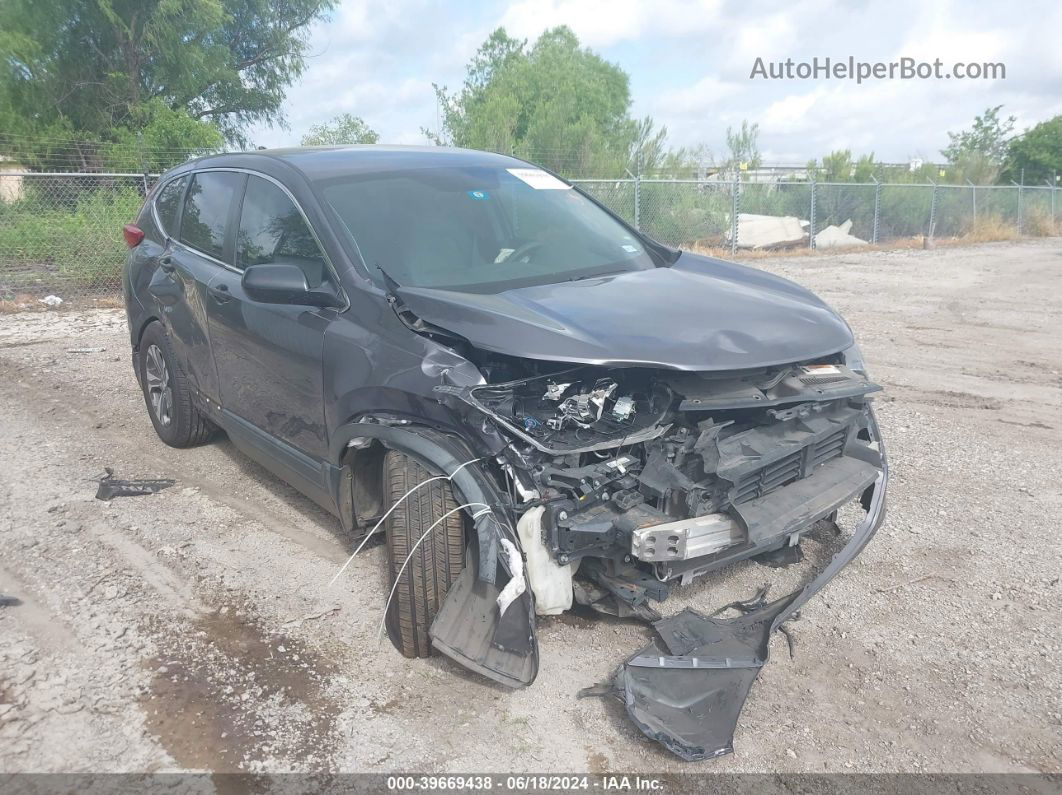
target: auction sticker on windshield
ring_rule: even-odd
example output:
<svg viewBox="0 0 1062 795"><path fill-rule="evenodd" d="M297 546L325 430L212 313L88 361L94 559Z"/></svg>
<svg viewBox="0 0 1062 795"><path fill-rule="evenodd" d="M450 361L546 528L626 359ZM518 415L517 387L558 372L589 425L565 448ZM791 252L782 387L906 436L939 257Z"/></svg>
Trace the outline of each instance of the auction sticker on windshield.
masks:
<svg viewBox="0 0 1062 795"><path fill-rule="evenodd" d="M513 168L507 170L510 174L524 182L537 190L553 190L570 189L571 186L566 184L552 175L542 170L530 168Z"/></svg>

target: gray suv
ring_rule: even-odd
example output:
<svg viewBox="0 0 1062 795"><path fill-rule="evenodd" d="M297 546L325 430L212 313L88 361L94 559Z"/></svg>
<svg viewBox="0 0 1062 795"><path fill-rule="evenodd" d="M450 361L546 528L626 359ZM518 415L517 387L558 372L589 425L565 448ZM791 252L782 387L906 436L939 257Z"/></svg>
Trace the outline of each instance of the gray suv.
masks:
<svg viewBox="0 0 1062 795"><path fill-rule="evenodd" d="M704 758L728 749L727 729L706 731L709 693L728 692L740 704L765 654L765 637L863 547L882 521L887 467L870 400L875 392L847 324L824 302L791 282L752 268L669 248L643 235L586 194L551 173L505 155L442 148L340 147L217 155L184 164L164 175L125 234L130 250L123 278L134 366L155 431L171 447L195 446L222 429L239 449L333 513L358 547L379 528L386 541L392 586L386 621L391 640L407 656L427 656L432 649L511 687L532 683L539 666L534 617L580 606L653 622L662 639L625 663L615 681L638 727L687 758ZM690 613L662 620L655 608L673 588L740 559L798 555L802 534L852 501L866 512L845 548L809 586L730 622Z"/></svg>

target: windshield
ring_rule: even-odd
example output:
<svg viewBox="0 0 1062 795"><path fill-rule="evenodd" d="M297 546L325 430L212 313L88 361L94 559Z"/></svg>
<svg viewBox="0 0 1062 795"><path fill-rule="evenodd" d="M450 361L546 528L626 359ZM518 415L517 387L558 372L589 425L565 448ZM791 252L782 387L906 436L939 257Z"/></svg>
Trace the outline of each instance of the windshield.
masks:
<svg viewBox="0 0 1062 795"><path fill-rule="evenodd" d="M655 267L640 241L600 207L548 173L535 168L437 167L343 177L321 183L323 196L356 244L373 279L383 285L380 269L401 286L431 287L484 292Z"/></svg>

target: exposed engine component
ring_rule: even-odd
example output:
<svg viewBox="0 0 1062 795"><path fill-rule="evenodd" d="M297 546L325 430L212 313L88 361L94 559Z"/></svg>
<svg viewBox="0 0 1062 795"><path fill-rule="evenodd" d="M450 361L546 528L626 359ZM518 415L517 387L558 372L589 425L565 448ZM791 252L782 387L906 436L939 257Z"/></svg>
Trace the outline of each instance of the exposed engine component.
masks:
<svg viewBox="0 0 1062 795"><path fill-rule="evenodd" d="M780 547L789 537L870 487L877 471L878 452L865 441L869 407L864 397L880 388L841 364L796 364L742 373L680 373L644 369L608 370L584 367L495 384L437 387L490 417L509 441L506 449L514 501L536 512L545 544L559 565L598 560L635 567L665 587L672 580L687 581L733 560Z"/></svg>
<svg viewBox="0 0 1062 795"><path fill-rule="evenodd" d="M615 378L602 376L600 370L580 368L550 375L545 375L503 383L470 387L436 386L436 391L455 395L497 421L508 431L540 451L557 455L591 452L644 442L662 435L671 426L665 421L675 397L671 389L653 375L643 371L629 371L622 383Z"/></svg>
<svg viewBox="0 0 1062 795"><path fill-rule="evenodd" d="M572 384L570 383L556 383L551 381L547 386L546 391L542 398L547 400L558 401L562 398L564 394Z"/></svg>
<svg viewBox="0 0 1062 795"><path fill-rule="evenodd" d="M613 379L599 379L591 389L566 398L560 403L557 414L546 419L546 425L553 430L562 430L566 424L573 424L583 428L591 428L593 424L601 420L607 401L619 387ZM632 402L633 398L624 395L624 401ZM616 413L614 406L612 412L615 420ZM625 414L618 422L626 419ZM547 388L547 396L551 390Z"/></svg>
<svg viewBox="0 0 1062 795"><path fill-rule="evenodd" d="M617 399L612 409L613 418L621 422L629 419L635 410L635 405L633 399L629 396L624 396Z"/></svg>

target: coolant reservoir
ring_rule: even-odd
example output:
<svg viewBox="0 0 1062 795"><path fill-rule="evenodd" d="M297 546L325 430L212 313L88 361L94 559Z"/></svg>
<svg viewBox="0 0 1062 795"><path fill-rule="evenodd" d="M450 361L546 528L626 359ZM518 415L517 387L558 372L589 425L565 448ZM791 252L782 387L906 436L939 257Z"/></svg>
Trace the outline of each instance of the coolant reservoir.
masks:
<svg viewBox="0 0 1062 795"><path fill-rule="evenodd" d="M535 597L536 615L557 615L571 608L573 602L572 565L559 565L550 554L542 535L542 517L545 509L540 506L529 510L521 516L517 524L517 530L526 559L526 575Z"/></svg>

